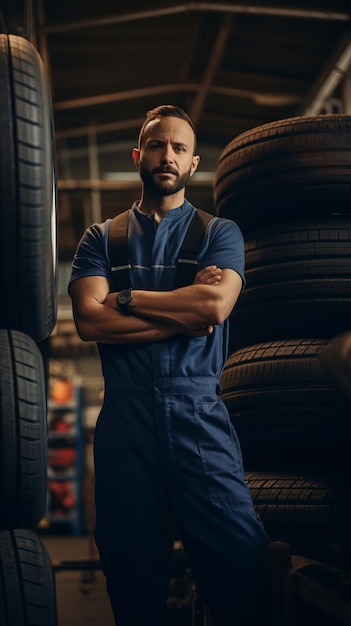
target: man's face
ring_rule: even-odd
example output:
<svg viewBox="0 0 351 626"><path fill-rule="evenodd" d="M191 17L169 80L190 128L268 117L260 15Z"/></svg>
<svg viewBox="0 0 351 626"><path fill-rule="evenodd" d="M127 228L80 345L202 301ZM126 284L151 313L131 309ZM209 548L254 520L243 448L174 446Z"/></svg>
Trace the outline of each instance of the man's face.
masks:
<svg viewBox="0 0 351 626"><path fill-rule="evenodd" d="M200 158L193 155L195 138L191 127L186 121L175 117L162 117L150 122L145 128L142 139L140 149L133 151L133 159L139 170L145 189L151 195L160 197L174 194L185 188L187 181L196 169Z"/></svg>

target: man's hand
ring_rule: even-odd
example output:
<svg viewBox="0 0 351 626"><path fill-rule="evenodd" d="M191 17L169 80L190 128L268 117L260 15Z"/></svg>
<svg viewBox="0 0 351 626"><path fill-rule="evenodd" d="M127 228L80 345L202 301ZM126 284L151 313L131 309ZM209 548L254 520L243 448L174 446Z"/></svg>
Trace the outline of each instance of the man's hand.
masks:
<svg viewBox="0 0 351 626"><path fill-rule="evenodd" d="M197 273L194 280L193 284L195 285L197 284L216 285L220 284L221 278L221 269L216 266L217 265L213 265L204 268Z"/></svg>
<svg viewBox="0 0 351 626"><path fill-rule="evenodd" d="M193 284L219 285L221 280L221 269L216 266L217 265L213 265L204 268L197 273L194 280ZM213 333L214 327L210 325L203 328L195 330L183 330L184 334L196 337L205 336Z"/></svg>

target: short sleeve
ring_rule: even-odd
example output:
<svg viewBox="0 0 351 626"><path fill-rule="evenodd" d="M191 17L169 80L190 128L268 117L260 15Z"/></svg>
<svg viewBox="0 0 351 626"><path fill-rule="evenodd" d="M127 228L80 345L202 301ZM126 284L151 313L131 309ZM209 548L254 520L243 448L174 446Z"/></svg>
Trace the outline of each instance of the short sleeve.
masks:
<svg viewBox="0 0 351 626"><path fill-rule="evenodd" d="M95 224L87 229L78 244L72 263L72 270L69 285L74 281L80 278L91 276L101 276L109 279L110 275L110 271L107 253L107 241L109 225L111 220L107 220L104 224Z"/></svg>
<svg viewBox="0 0 351 626"><path fill-rule="evenodd" d="M241 277L243 281L243 286L245 286L245 258L244 241L242 233L239 227L234 221L224 218L216 218L210 225L209 231L207 234L207 239L203 250L199 257L199 262L201 269L210 265L216 265L222 269L231 269L237 272Z"/></svg>

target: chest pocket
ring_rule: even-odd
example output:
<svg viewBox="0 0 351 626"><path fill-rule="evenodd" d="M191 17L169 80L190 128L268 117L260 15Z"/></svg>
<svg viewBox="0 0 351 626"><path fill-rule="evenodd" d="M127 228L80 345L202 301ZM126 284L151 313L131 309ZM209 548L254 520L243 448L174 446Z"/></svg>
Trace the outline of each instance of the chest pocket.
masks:
<svg viewBox="0 0 351 626"><path fill-rule="evenodd" d="M199 209L196 209L184 237L177 260L176 280L175 287L177 288L192 284L198 269L198 263L197 259L202 247L205 233L208 225L211 220L215 219L214 216ZM128 231L129 217L131 210L129 209L112 219L110 227L108 243L108 250L112 282L116 291L131 287L131 281L130 276L131 264L128 246Z"/></svg>

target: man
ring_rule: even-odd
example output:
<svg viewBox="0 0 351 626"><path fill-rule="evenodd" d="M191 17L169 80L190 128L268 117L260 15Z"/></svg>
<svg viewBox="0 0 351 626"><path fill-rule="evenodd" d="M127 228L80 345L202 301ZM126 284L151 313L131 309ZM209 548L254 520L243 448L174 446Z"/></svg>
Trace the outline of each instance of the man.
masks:
<svg viewBox="0 0 351 626"><path fill-rule="evenodd" d="M232 221L213 217L208 225L198 260L198 271L192 284L175 289L177 259L186 231L196 210L185 198L185 185L198 167L200 158L195 153L196 138L192 122L182 109L165 104L149 112L140 132L138 148L133 149L132 156L142 181L141 199L130 209L128 221L128 241L131 289L120 291L114 285L115 276L108 257L108 237L111 221L89 228L78 245L69 288L77 329L82 340L97 340L105 382L105 395L95 434L96 508L96 539L117 626L166 626L165 612L172 541L172 517L195 574L198 592L212 611L218 626L268 624L268 560L266 535L255 513L244 477L240 447L226 409L219 397L219 380L227 355L228 317L241 291L244 279L243 240L237 225Z"/></svg>

